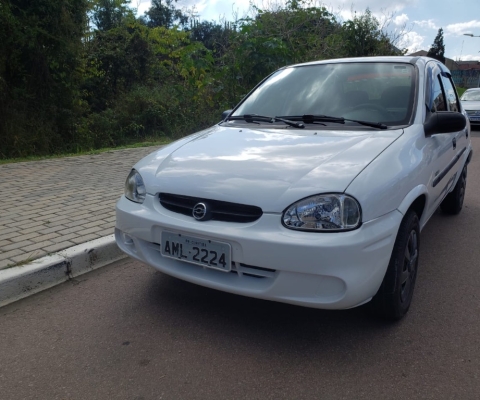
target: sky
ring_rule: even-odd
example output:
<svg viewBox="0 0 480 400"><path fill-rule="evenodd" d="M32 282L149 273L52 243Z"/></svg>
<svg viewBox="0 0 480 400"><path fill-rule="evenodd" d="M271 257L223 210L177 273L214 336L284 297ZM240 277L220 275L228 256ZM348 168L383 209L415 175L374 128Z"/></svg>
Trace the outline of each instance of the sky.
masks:
<svg viewBox="0 0 480 400"><path fill-rule="evenodd" d="M480 1L476 0L465 0L448 2L444 1L424 0L397 0L387 5L385 0L358 0L354 2L350 0L329 0L313 3L319 6L324 6L340 20L351 19L355 11L362 14L368 6L372 13L381 22L386 21L386 31L400 37L397 47L406 48L411 52L422 50L429 50L440 28L444 31L445 56L456 61L480 60ZM236 18L242 18L248 14L252 0L178 0L176 8L194 9L199 16L199 20L216 21L226 20L232 21ZM131 0L131 6L137 8L137 14L142 15L150 6L151 0ZM275 7L275 1L265 1L253 0L254 5L262 9L270 9ZM468 37L464 33L470 33L479 37ZM281 2L286 0L277 0L277 4Z"/></svg>

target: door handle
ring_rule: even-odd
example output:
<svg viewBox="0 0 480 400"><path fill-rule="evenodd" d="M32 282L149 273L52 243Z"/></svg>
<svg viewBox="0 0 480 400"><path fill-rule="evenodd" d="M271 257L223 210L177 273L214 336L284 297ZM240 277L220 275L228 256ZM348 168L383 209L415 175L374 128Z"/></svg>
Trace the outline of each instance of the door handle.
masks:
<svg viewBox="0 0 480 400"><path fill-rule="evenodd" d="M454 138L452 139L453 149L456 149L456 138Z"/></svg>

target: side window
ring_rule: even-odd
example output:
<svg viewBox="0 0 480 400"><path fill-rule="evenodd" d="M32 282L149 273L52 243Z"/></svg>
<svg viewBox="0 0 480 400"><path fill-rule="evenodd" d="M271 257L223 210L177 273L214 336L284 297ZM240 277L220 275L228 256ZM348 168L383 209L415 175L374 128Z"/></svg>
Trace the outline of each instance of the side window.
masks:
<svg viewBox="0 0 480 400"><path fill-rule="evenodd" d="M445 89L445 90L446 97L449 108L450 112L451 111L459 112L460 110L456 93L450 77L442 75L442 82Z"/></svg>
<svg viewBox="0 0 480 400"><path fill-rule="evenodd" d="M441 111L447 111L447 107L444 94L443 92L440 75L437 75L436 79L434 80L433 91L433 107L432 112Z"/></svg>

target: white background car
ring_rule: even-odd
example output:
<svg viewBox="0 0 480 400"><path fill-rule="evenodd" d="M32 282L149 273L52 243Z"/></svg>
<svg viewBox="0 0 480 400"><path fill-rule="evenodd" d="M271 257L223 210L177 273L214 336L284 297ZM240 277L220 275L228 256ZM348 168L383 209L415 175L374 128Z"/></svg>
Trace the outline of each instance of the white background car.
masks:
<svg viewBox="0 0 480 400"><path fill-rule="evenodd" d="M460 99L467 114L471 125L480 126L480 88L470 88L465 91L462 95Z"/></svg>
<svg viewBox="0 0 480 400"><path fill-rule="evenodd" d="M372 311L384 317L399 319L409 310L417 272L421 230L439 206L446 213L455 214L461 211L466 186L467 164L471 157L470 129L454 88L449 72L443 64L428 58L398 57L379 57L322 61L283 68L266 78L232 111L226 112L221 123L178 141L151 154L136 164L127 179L124 196L117 202L116 240L123 252L167 274L208 287L242 295L311 307L330 309L346 309L370 302Z"/></svg>

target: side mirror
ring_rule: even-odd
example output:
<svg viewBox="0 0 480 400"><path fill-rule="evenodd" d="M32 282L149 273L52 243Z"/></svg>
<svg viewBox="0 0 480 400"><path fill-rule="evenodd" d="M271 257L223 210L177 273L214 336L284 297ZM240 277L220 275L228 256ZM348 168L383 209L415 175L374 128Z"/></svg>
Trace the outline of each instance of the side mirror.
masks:
<svg viewBox="0 0 480 400"><path fill-rule="evenodd" d="M466 126L466 119L464 115L458 112L446 111L441 111L433 113L429 113L424 124L424 131L426 136L430 136L436 134L457 132L463 130Z"/></svg>
<svg viewBox="0 0 480 400"><path fill-rule="evenodd" d="M230 110L227 110L222 113L222 117L221 118L223 122L230 114L231 114L233 110L232 109L228 109Z"/></svg>

